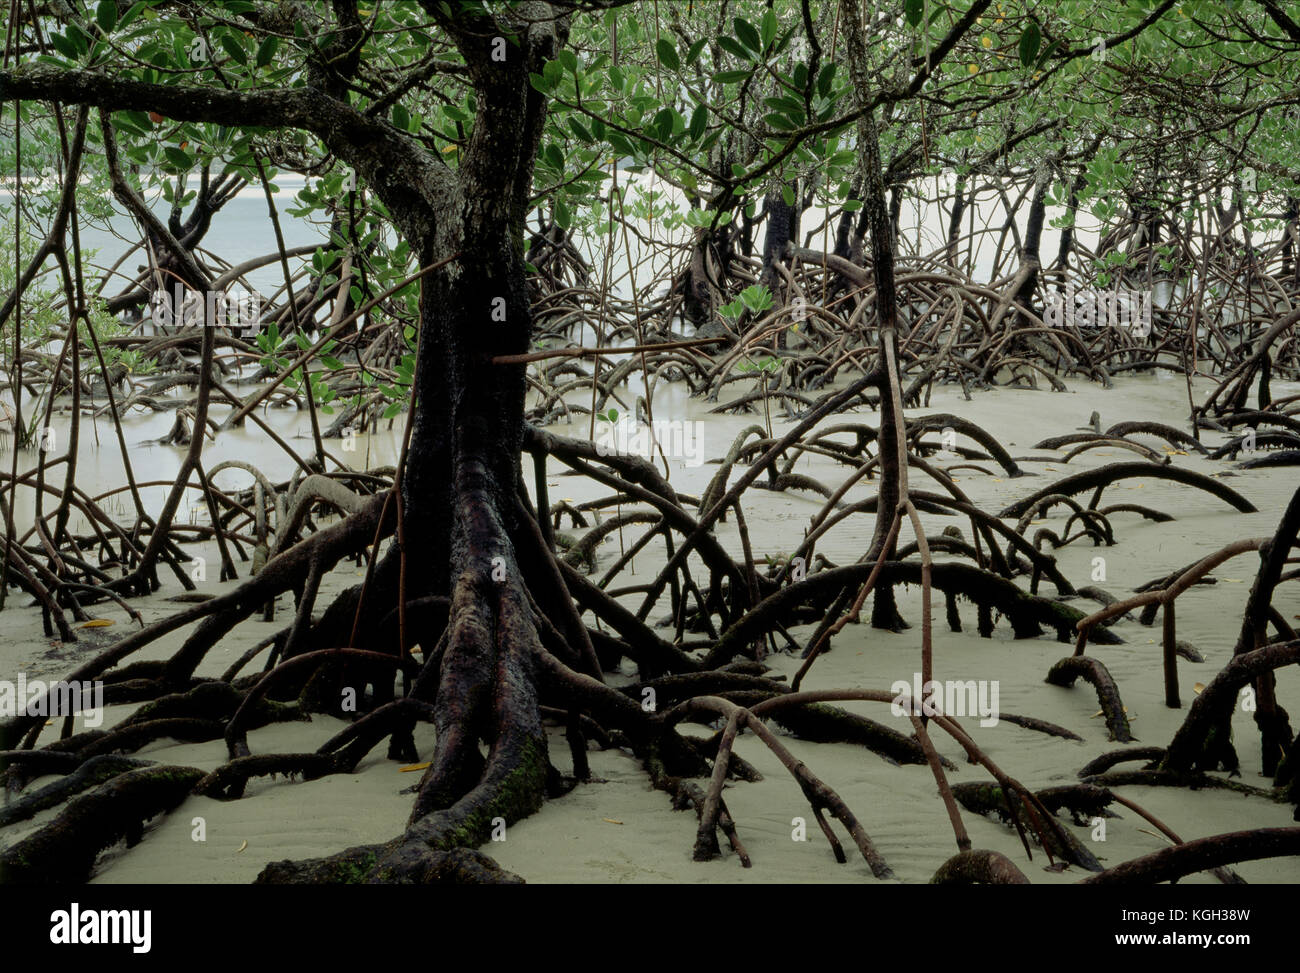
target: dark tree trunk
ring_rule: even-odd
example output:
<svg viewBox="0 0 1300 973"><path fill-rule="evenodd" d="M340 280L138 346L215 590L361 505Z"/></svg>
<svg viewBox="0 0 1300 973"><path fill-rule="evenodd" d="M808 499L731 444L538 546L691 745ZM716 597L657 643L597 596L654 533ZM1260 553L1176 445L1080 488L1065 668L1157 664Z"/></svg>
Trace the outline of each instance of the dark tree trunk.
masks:
<svg viewBox="0 0 1300 973"><path fill-rule="evenodd" d="M706 227L699 230L692 254L683 282L683 313L686 318L699 326L714 321L717 296L725 291L727 268L730 262L734 228L724 227L711 231ZM711 261L720 280L711 276L708 269Z"/></svg>
<svg viewBox="0 0 1300 973"><path fill-rule="evenodd" d="M494 357L522 353L529 348L532 326L524 262L524 230L535 155L546 115L545 99L527 81L554 53L560 31L494 62L487 51L494 32L459 35L479 98L476 124L451 190L423 200L427 216L408 210L404 231L424 266L444 265L423 277L410 439L401 480L401 515L397 539L375 573L358 634L359 645L390 653L398 647L378 642L379 622L399 602L439 599L446 612L408 612L403 651L419 644L427 660L411 695L433 705L437 739L430 766L421 781L407 831L380 862L378 870L392 880L414 877L426 867L429 844L475 844L488 839L494 817L511 823L540 807L550 769L532 670L532 652L540 645L525 578L532 523L519 501L526 365L494 363ZM329 640L340 622L351 626L357 596L331 604L316 637ZM376 700L385 698L376 674Z"/></svg>
<svg viewBox="0 0 1300 973"><path fill-rule="evenodd" d="M884 170L874 112L865 102L868 91L866 41L856 0L845 2L846 39L860 116L856 125L863 177L863 221L869 231L879 344L876 372L880 397L880 422L877 442L881 463L876 522L873 539L865 560L893 559L897 548L897 537L890 539L890 527L903 499L905 469L900 465L907 458L895 450L903 420L895 393L898 350L896 330L898 313L895 274L895 235L883 176ZM872 627L899 631L906 626L897 609L893 586L880 583L873 594Z"/></svg>
<svg viewBox="0 0 1300 973"><path fill-rule="evenodd" d="M1289 197L1284 216L1286 223L1282 256L1281 277L1285 287L1287 278L1292 275L1293 263L1296 247L1296 242L1300 237L1300 200L1295 197ZM1294 263L1297 272L1296 279L1292 284L1300 284L1300 260Z"/></svg>
<svg viewBox="0 0 1300 973"><path fill-rule="evenodd" d="M960 238L961 222L965 213L966 200L964 195L967 181L965 174L960 174L957 178L954 193L954 200L947 233L947 255L949 264L955 269L957 265L958 243Z"/></svg>
<svg viewBox="0 0 1300 973"><path fill-rule="evenodd" d="M896 185L891 188L889 198L889 222L891 245L897 253L900 231L900 218L903 192L902 187Z"/></svg>
<svg viewBox="0 0 1300 973"><path fill-rule="evenodd" d="M877 131L869 112L859 124L859 133L864 136L866 179L864 190L864 211L870 232L873 279L876 289L876 305L880 347L878 369L893 370L897 359L897 297L895 283L895 223L887 206ZM894 559L898 539L889 540L889 531L902 499L902 467L893 446L904 418L897 408L895 397L890 394L890 383L898 380L886 370L880 384L880 423L878 439L881 469L875 530L867 561L879 558ZM892 586L879 585L873 598L872 627L899 631L907 626L898 612Z"/></svg>
<svg viewBox="0 0 1300 973"><path fill-rule="evenodd" d="M1034 311L1034 302L1041 265L1040 253L1042 232L1045 219L1045 198L1049 180L1045 172L1038 180L1035 186L1027 221L1024 241L1021 252L1021 273L1023 277L1015 295L1017 303L1042 317L1040 312Z"/></svg>
<svg viewBox="0 0 1300 973"><path fill-rule="evenodd" d="M478 116L452 196L434 207L434 225L419 250L424 266L459 256L424 280L413 423L402 488L406 600L439 595L449 599L449 618L437 667L426 665L413 694L434 704L437 741L431 764L420 783L407 834L381 860L377 870L389 878L414 875L426 866L429 845L478 843L488 838L494 817L511 823L540 807L550 771L532 667L540 642L525 576L533 527L520 501L526 365L494 363L493 357L526 352L531 338L531 316L523 260L523 236L534 159L546 115L545 98L529 85L529 72L539 73L568 31L558 20L559 38L532 30L525 50L511 49L505 62L493 62L486 51L491 39L462 33L460 46L485 50L465 53L478 94ZM409 635L432 658L439 633L433 626Z"/></svg>
<svg viewBox="0 0 1300 973"><path fill-rule="evenodd" d="M789 185L795 200L794 204L787 204L781 192L770 193L765 199L764 208L767 215L767 225L762 254L762 268L760 283L767 287L778 306L784 302L784 279L775 263L788 259L790 247L795 243L799 229L800 216L798 184L796 180Z"/></svg>
<svg viewBox="0 0 1300 973"><path fill-rule="evenodd" d="M835 245L833 252L842 258L852 260L853 246L851 239L855 234L854 225L855 221L851 211L846 210L841 213L837 225ZM861 187L861 179L855 175L850 190L850 198L856 199L860 197Z"/></svg>

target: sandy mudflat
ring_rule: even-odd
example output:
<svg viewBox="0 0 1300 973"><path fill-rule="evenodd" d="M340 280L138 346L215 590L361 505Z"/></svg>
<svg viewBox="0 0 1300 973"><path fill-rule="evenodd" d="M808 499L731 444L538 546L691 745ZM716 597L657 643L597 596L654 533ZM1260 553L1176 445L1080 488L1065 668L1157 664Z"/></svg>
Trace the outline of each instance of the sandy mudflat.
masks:
<svg viewBox="0 0 1300 973"><path fill-rule="evenodd" d="M753 736L741 737L736 750L764 773L765 781L728 786L726 798L754 867L746 871L729 851L711 864L691 861L696 819L652 789L634 757L619 751L591 752L592 773L599 778L510 828L505 839L484 848L505 867L534 882L819 882L876 880L846 839L849 864L836 865L793 779ZM190 798L129 850L119 845L101 858L95 881L164 882L250 882L268 861L325 854L354 844L387 840L401 830L412 796L399 793L420 775L400 772L379 747L359 767L357 774L312 781L252 780L242 801ZM980 728L977 718L962 723L1005 771L1033 788L1073 781L1086 761L1120 746L1108 741L1094 692L1079 682L1072 690L1045 684L1045 672L1072 649L1047 636L1017 642L1001 623L991 640L976 635L974 606L961 606L965 632L950 634L944 622L942 598L935 600L935 677L997 681L1001 711L1053 720L1085 738L1072 743L1005 723ZM1118 543L1108 549L1078 541L1056 553L1063 572L1079 586L1094 583L1120 596L1235 539L1271 534L1295 486L1296 469L1241 471L1224 481L1259 507L1259 513L1239 514L1211 494L1156 480L1127 480L1107 491L1105 504L1130 500L1174 514L1174 523L1158 524L1124 513L1113 517ZM1057 456L1056 462L1022 464L1037 477L1007 480L991 462L992 477L970 470L958 472L959 486L989 511L1043 486L1050 478L1138 456L1123 449L1086 452L1065 466L1063 454L1029 448L1042 438L1075 431L1096 408L1104 427L1125 419L1153 419L1186 428L1187 401L1182 379L1128 379L1106 392L1075 379L1078 392L1000 390L978 393L967 403L956 389L938 389L930 406L908 415L955 412L983 425L1017 457ZM1185 714L1196 682L1208 683L1229 657L1258 558L1243 555L1217 571L1218 584L1194 588L1178 604L1178 636L1199 647L1207 663L1179 662L1184 709L1164 706L1158 629L1121 621L1114 629L1126 645L1090 647L1115 678L1133 722L1136 745L1166 745ZM783 735L785 745L846 800L901 881L924 882L957 847L928 766L899 767L857 746L810 743ZM1121 791L1188 839L1250 827L1293 825L1291 808L1227 792L1128 787ZM919 637L850 626L815 665L804 688L888 688L919 669ZM52 678L68 671L91 647L60 647L40 635L39 612L13 604L0 616L0 677ZM756 558L792 551L823 499L813 493L749 491L744 507ZM1104 864L1113 864L1166 846L1167 841L1128 809L1108 822L1105 842L1091 842L1090 828L1074 829ZM964 812L974 846L1006 853L1034 882L1071 883L1084 875L1078 868L1051 873L1040 851L1029 862L1013 831L996 822ZM343 725L329 718L271 727L249 734L253 753L312 751ZM831 533L817 549L839 565L861 555L874 521L859 514ZM225 759L224 744L152 745L139 756L204 768L218 767ZM215 676L270 629L258 620L242 625L209 655L199 672ZM763 415L711 416L703 428L705 456L723 455L738 432ZM1261 786L1259 744L1249 713L1237 712L1234 727L1244 781ZM1250 882L1300 882L1300 861L1289 858L1243 864L1237 870ZM671 461L672 484L697 496L717 468ZM656 419L704 419L705 403L662 396L656 405ZM551 470L551 498L588 499L604 490ZM808 456L795 468L835 488L848 469ZM958 765L953 782L986 780L940 732L935 745ZM1279 699L1295 713L1300 700L1300 675L1293 667L1279 673ZM910 723L881 704L845 705L909 732ZM1274 603L1288 620L1300 616L1296 584L1284 585ZM900 610L915 627L920 621L920 590L900 588ZM8 845L51 819L51 811L0 833L0 845ZM149 622L176 608L161 599L179 588L136 603ZM1207 473L1231 470L1231 464L1175 455L1177 465ZM634 572L624 577L646 579L662 564L662 551L637 557ZM150 646L140 657L169 656L187 634L183 630ZM553 730L552 761L566 772L570 757L559 729ZM327 579L321 599L356 579L350 565ZM741 551L734 518L717 528L729 550ZM773 672L793 675L800 660L788 655L770 657ZM120 633L128 624L116 606L96 608ZM961 520L922 514L929 534ZM434 736L427 726L416 728L422 757L428 758ZM808 819L807 842L791 840L792 818ZM618 557L618 536L601 547L601 568ZM1093 558L1105 557L1106 580L1092 582ZM874 494L874 484L859 484L848 495L849 502ZM193 841L194 818L205 819L206 842ZM1064 508L1055 508L1046 525L1060 531ZM554 432L585 435L585 427L553 426ZM835 421L876 421L869 411ZM106 725L124 717L125 707L107 712ZM1275 396L1300 390L1277 383ZM812 626L791 630L806 642Z"/></svg>

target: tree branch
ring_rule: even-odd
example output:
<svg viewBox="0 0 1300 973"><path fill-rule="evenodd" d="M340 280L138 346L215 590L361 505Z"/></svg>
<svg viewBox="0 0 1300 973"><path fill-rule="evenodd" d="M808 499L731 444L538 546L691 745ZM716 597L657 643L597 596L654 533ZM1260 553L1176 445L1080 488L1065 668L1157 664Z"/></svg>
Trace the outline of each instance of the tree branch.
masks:
<svg viewBox="0 0 1300 973"><path fill-rule="evenodd" d="M353 166L384 200L413 246L429 235L434 215L430 203L451 197L454 175L434 161L416 141L383 119L371 118L333 97L312 88L240 91L146 83L115 77L101 71L71 70L45 65L35 65L0 71L0 100L37 100L95 106L104 111L130 110L154 111L176 120L244 127L291 128L314 133L336 156Z"/></svg>

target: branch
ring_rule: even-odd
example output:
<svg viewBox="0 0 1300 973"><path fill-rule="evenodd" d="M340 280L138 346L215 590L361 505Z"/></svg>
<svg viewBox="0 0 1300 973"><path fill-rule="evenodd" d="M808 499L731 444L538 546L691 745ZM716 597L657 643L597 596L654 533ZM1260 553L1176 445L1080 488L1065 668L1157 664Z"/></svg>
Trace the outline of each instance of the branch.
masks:
<svg viewBox="0 0 1300 973"><path fill-rule="evenodd" d="M105 111L130 110L156 112L178 120L243 127L291 128L314 133L333 153L354 167L377 191L409 237L424 237L432 217L429 200L450 196L454 176L435 164L417 142L382 119L370 118L345 103L313 88L240 91L145 83L90 70L68 70L46 65L24 65L12 70L0 70L0 100L37 100L95 106Z"/></svg>
<svg viewBox="0 0 1300 973"><path fill-rule="evenodd" d="M1293 20L1271 0L1263 0L1263 6L1271 18L1292 40L1300 42L1300 25Z"/></svg>

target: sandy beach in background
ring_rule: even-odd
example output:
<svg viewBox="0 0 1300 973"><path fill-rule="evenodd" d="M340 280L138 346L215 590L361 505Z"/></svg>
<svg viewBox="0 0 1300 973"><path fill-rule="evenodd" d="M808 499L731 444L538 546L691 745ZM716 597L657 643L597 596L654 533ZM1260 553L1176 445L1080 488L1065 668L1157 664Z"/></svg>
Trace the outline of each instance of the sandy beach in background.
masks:
<svg viewBox="0 0 1300 973"><path fill-rule="evenodd" d="M696 815L673 810L629 752L591 750L593 780L508 829L505 840L482 847L501 864L531 882L874 882L869 869L847 840L848 864L836 864L794 780L755 737L744 735L736 751L764 774L764 781L730 783L725 797L754 865L746 870L729 850L709 864L691 861ZM94 882L251 882L269 861L317 856L394 837L406 822L419 773L402 773L380 745L352 773L313 781L254 778L238 802L190 797L172 813L151 823L137 847L118 846L101 855ZM962 724L1001 768L1033 789L1072 782L1086 761L1122 746L1110 741L1093 690L1081 682L1066 690L1043 682L1050 666L1073 650L1050 635L1016 641L1002 622L989 640L975 634L975 607L961 602L963 633L948 632L940 596L935 603L935 678L998 681L1001 710L1057 722L1084 737L1083 743L1058 739L1004 722L988 728L969 718ZM1123 512L1112 517L1117 544L1099 548L1081 540L1055 552L1061 570L1078 586L1096 583L1119 597L1238 538L1271 535L1296 483L1295 468L1245 471L1194 455L1174 455L1175 465L1204 473L1234 473L1223 481L1255 504L1260 512L1242 515L1209 493L1165 481L1128 479L1108 489L1103 503L1135 502L1171 513L1177 520L1160 525ZM1040 439L1072 433L1098 410L1103 429L1122 420L1155 420L1186 429L1187 397L1182 377L1126 378L1107 391L1074 377L1067 392L998 389L974 393L968 402L955 387L936 388L929 407L907 410L910 417L951 411L983 426L1004 444L1035 476L1012 480L987 461L991 476L965 469L955 475L974 502L991 511L1070 473L1137 457L1126 450L1095 449L1063 465L1064 452L1032 449ZM1258 558L1248 553L1216 570L1217 584L1194 587L1178 601L1178 636L1200 649L1205 664L1179 663L1182 710L1164 706L1158 629L1123 620L1113 628L1126 644L1088 648L1111 671L1128 709L1137 746L1166 745L1185 716L1196 683L1209 683L1230 656ZM928 766L897 766L858 746L803 742L775 728L784 744L851 807L900 882L924 882L958 849ZM920 589L899 588L899 606L914 629L898 635L850 625L812 669L803 688L888 688L919 670ZM1149 810L1186 840L1244 828L1292 825L1291 807L1229 792L1125 786L1120 792ZM95 637L69 647L41 636L39 611L14 598L0 617L0 677L58 678L132 625L118 606L105 603L92 612L115 625L77 633ZM824 500L814 493L749 490L743 505L756 560L791 552ZM701 420L705 457L723 456L736 435L764 415L707 415L713 404L687 398L681 385L656 395L656 419ZM1035 883L1070 883L1088 874L1077 867L1051 873L1040 849L1029 862L1012 828L963 811L975 847L1002 851ZM1061 818L1106 866L1156 850L1169 843L1138 816L1121 807L1101 842ZM252 753L313 751L344 724L319 715L310 722L269 726L248 734ZM859 513L825 537L817 549L837 564L852 563L869 543L875 516ZM136 756L211 770L227 760L223 741L194 745L157 741ZM210 651L197 674L215 677L273 627L252 619ZM1265 787L1254 720L1238 708L1233 725L1244 782ZM1235 869L1250 882L1300 882L1300 860L1276 859L1243 864ZM606 494L603 487L561 474L557 464L550 470L550 499L583 500ZM670 460L671 482L681 492L698 496L717 467ZM935 733L936 747L956 765L951 782L987 780L948 737ZM835 488L850 469L806 454L795 468ZM181 589L166 576L161 593L132 603L149 623L177 609L164 599ZM845 707L910 733L910 722L881 704L849 703ZM652 578L664 561L653 544L619 583ZM152 644L133 658L167 658L191 631L186 628ZM326 579L318 607L360 575L347 563ZM49 822L54 810L0 832L2 848ZM1274 603L1289 621L1300 616L1296 584L1281 587ZM1280 670L1278 697L1285 704L1300 697L1300 671ZM549 757L561 771L571 770L562 728L554 727ZM781 653L766 660L774 675L793 676L801 660ZM742 549L733 517L716 534L737 557ZM280 431L306 429L305 415L281 412L275 420ZM964 519L921 514L930 536ZM422 760L432 752L433 729L422 723L415 730ZM617 533L599 548L602 571L619 555ZM877 423L874 413L864 409L824 421ZM133 707L108 707L103 725L118 723ZM849 491L848 502L871 496L876 485L866 482ZM144 440L146 425L125 423L129 443ZM791 840L794 818L807 820L807 841ZM551 431L585 437L587 426L558 424ZM200 590L227 591L212 569ZM1097 556L1105 557L1106 581L1091 581ZM106 438L98 448L110 467L117 446ZM283 625L293 604L281 597L275 626ZM1058 506L1046 520L1058 532L1066 516ZM381 456L392 446L388 434L369 445ZM1300 391L1300 386L1273 383L1276 397ZM772 414L775 433L791 427L783 414ZM799 626L790 634L806 643L813 626ZM631 664L610 682L635 681ZM1213 447L1227 438L1208 431L1202 440ZM913 484L929 490L923 474L912 472ZM207 840L192 838L201 817ZM1185 882L1215 882L1203 873ZM1196 384L1198 401L1212 386ZM1164 442L1138 437L1160 451Z"/></svg>

